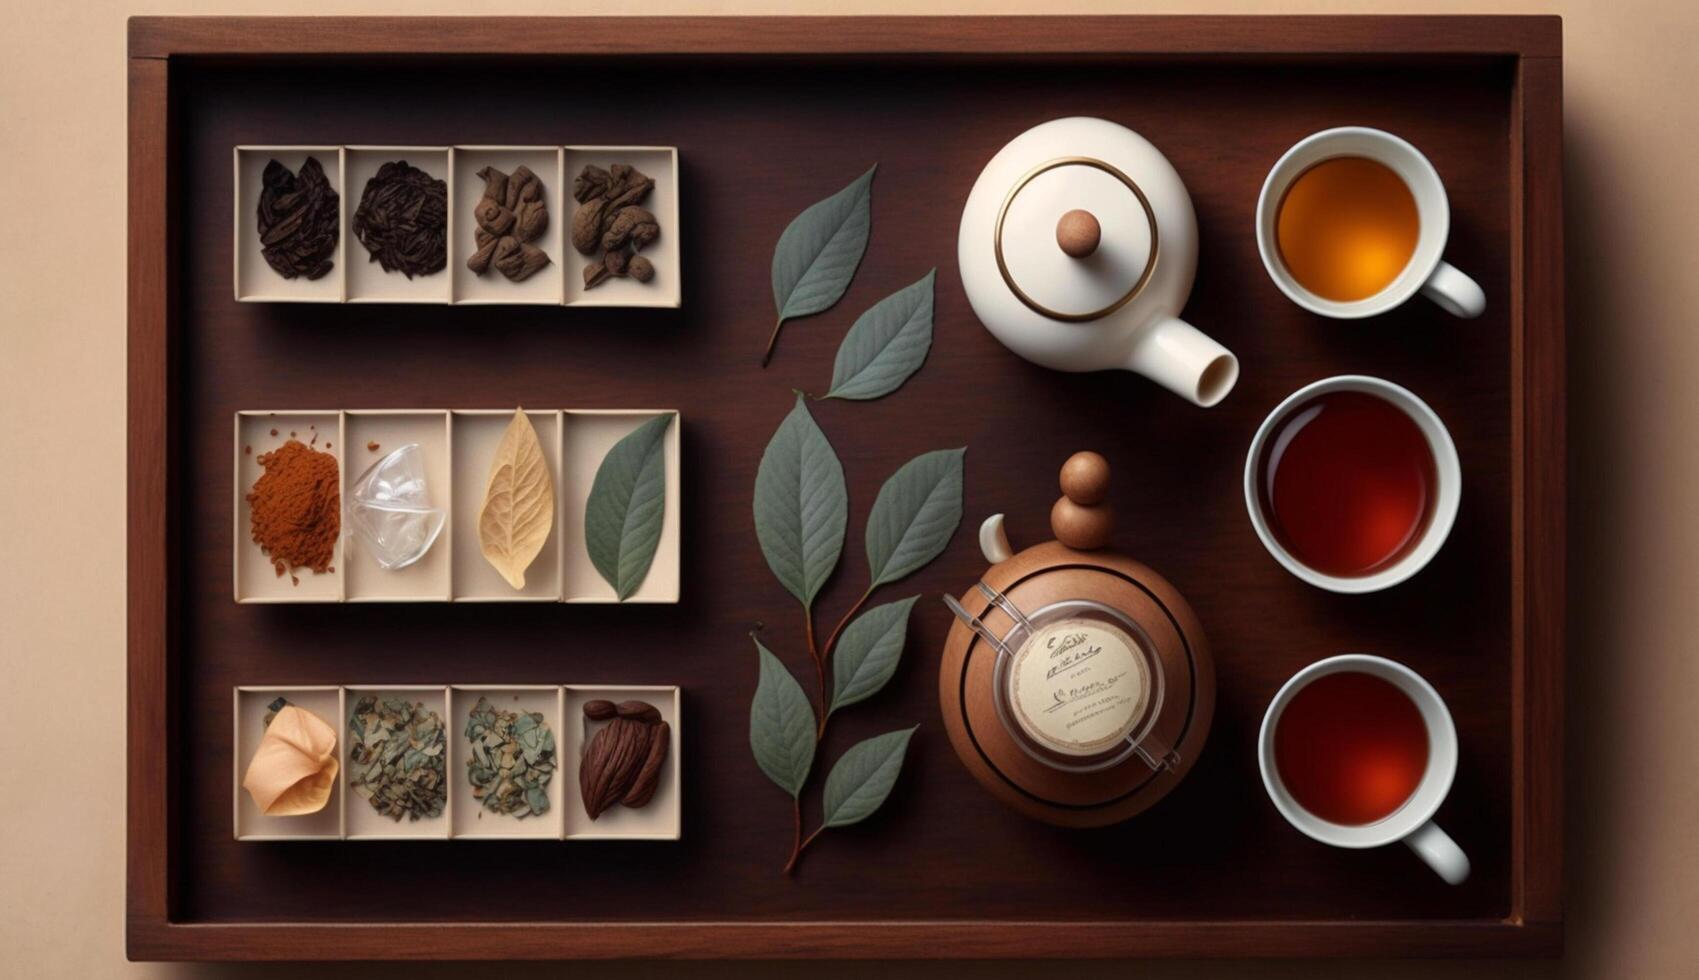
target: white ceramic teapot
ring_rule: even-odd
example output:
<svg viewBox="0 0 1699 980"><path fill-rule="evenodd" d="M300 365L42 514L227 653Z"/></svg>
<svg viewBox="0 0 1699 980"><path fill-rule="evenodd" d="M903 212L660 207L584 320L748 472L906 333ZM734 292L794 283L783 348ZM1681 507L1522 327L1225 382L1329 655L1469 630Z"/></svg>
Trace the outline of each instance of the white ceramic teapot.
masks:
<svg viewBox="0 0 1699 980"><path fill-rule="evenodd" d="M1238 378L1238 361L1227 349L1178 317L1193 284L1197 253L1196 217L1187 191L1174 168L1152 144L1128 128L1101 118L1071 117L1045 122L1016 137L996 154L981 173L965 205L958 240L959 267L970 304L983 324L1007 347L1030 361L1061 371L1134 370L1201 406L1216 405L1232 388Z"/></svg>

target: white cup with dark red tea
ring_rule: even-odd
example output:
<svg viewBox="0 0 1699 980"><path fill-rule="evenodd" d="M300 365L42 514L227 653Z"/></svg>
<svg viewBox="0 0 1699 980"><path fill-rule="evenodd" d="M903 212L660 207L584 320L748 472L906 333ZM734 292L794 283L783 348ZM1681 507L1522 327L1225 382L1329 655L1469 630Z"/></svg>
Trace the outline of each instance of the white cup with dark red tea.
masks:
<svg viewBox="0 0 1699 980"><path fill-rule="evenodd" d="M1264 182L1257 205L1256 234L1259 252L1270 277L1291 300L1310 311L1333 318L1354 319L1378 315L1404 303L1419 292L1455 316L1473 318L1485 311L1486 295L1477 281L1443 260L1450 224L1449 200L1436 168L1414 145L1388 132L1351 125L1317 132L1295 144L1276 162Z"/></svg>
<svg viewBox="0 0 1699 980"><path fill-rule="evenodd" d="M1276 808L1293 826L1311 838L1336 847L1362 849L1403 841L1447 883L1460 885L1471 873L1468 856L1432 819L1453 784L1459 749L1453 721L1443 699L1426 680L1403 664L1371 655L1347 654L1321 660L1299 671L1279 690L1268 707L1259 734L1258 758L1263 783Z"/></svg>
<svg viewBox="0 0 1699 980"><path fill-rule="evenodd" d="M1337 593L1367 593L1391 587L1415 575L1437 554L1453 527L1460 502L1462 473L1454 442L1438 414L1409 390L1379 378L1344 374L1309 384L1283 400L1260 425L1247 454L1243 476L1246 504L1254 530L1269 553L1296 578Z"/></svg>

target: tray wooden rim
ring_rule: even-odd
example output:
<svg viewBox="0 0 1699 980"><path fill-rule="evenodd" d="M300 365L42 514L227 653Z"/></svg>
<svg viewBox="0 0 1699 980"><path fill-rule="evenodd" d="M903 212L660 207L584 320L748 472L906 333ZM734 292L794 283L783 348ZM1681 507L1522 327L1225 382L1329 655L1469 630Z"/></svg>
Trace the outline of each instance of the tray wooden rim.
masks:
<svg viewBox="0 0 1699 980"><path fill-rule="evenodd" d="M1562 799L1565 558L1565 353L1562 223L1562 28L1559 16L1297 16L468 18L134 17L129 22L127 589L127 952L133 960L521 958L1028 958L1053 949L1074 957L1221 956L1557 955L1562 950ZM173 920L171 727L173 622L169 586L177 564L172 499L177 446L171 369L177 337L169 85L173 58L519 55L880 56L1001 60L1051 57L1314 58L1390 57L1503 59L1514 63L1511 114L1511 356L1513 797L1510 913L1503 919L1282 921L1278 920L1093 922L937 920L927 921L483 923L196 923ZM1044 929L1046 943L1030 942L1032 929Z"/></svg>

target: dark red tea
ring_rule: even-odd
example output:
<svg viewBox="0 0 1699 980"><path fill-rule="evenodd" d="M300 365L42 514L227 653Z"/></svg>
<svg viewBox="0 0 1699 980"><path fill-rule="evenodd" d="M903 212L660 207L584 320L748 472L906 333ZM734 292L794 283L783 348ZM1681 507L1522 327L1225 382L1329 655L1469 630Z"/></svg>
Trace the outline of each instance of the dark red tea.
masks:
<svg viewBox="0 0 1699 980"><path fill-rule="evenodd" d="M1399 408L1378 397L1360 392L1342 391L1323 394L1294 408L1272 429L1258 464L1262 512L1276 539L1298 561L1320 573L1340 577L1368 575L1396 561L1423 536L1432 506L1436 473L1431 448L1415 421Z"/></svg>
<svg viewBox="0 0 1699 980"><path fill-rule="evenodd" d="M1426 725L1416 704L1398 686L1371 674L1347 671L1324 675L1301 689L1282 711L1274 736L1275 759L1281 780L1292 797L1313 815L1337 824L1358 825L1374 822L1395 812L1416 790L1428 766L1429 742Z"/></svg>

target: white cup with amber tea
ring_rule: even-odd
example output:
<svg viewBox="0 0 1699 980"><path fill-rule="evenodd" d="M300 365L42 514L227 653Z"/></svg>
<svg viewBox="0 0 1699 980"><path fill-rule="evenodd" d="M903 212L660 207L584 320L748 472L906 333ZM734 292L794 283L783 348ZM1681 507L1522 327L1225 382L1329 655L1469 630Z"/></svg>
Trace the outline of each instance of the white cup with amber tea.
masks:
<svg viewBox="0 0 1699 980"><path fill-rule="evenodd" d="M1390 133L1365 127L1341 127L1315 133L1292 146L1272 168L1265 181L1257 204L1256 237L1263 264L1276 285L1295 303L1315 313L1339 319L1360 319L1389 311L1419 293L1456 316L1473 319L1485 311L1486 297L1479 283L1443 259L1451 222L1448 198L1436 168L1414 145Z"/></svg>

